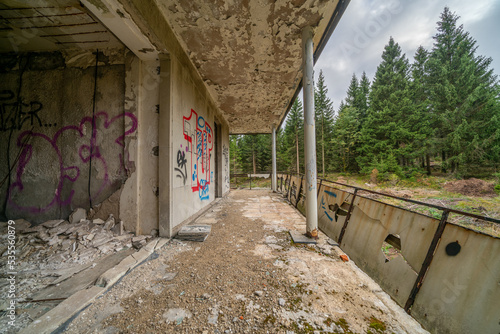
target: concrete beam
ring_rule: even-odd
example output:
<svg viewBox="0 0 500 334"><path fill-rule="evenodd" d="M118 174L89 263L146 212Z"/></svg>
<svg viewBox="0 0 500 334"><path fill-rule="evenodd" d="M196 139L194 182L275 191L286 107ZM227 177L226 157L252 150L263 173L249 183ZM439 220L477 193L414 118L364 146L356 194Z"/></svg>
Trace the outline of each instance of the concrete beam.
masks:
<svg viewBox="0 0 500 334"><path fill-rule="evenodd" d="M313 32L311 27L305 27L302 32L303 62L303 92L304 114L304 133L306 181L305 193L306 195L306 234L310 237L317 238L318 232L317 191L317 187L316 180L317 176L316 161L316 150L314 103L314 84L313 61Z"/></svg>
<svg viewBox="0 0 500 334"><path fill-rule="evenodd" d="M129 14L117 0L105 0L99 1L81 0L81 3L109 30L124 44L139 58L144 61L150 60L154 60L158 58L158 53L156 49L146 36L141 31L131 18Z"/></svg>

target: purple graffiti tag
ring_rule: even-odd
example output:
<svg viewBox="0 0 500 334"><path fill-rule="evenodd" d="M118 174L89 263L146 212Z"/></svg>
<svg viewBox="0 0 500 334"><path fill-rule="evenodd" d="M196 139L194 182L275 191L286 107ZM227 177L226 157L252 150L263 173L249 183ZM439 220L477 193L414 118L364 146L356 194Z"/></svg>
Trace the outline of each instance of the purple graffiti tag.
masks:
<svg viewBox="0 0 500 334"><path fill-rule="evenodd" d="M115 139L115 143L122 147L125 147L125 137L135 132L137 128L137 119L132 113L124 113L116 116L110 119L107 113L102 111L96 114L94 118L86 116L80 122L78 126L74 125L65 126L58 130L54 135L52 139L43 134L30 131L26 131L20 134L17 140L17 146L21 148L20 158L16 171L15 180L11 185L8 191L8 201L11 206L19 210L35 214L45 212L56 205L63 206L71 204L75 191L71 190L69 194L66 198L62 198L62 192L64 180L71 182L75 182L78 178L80 174L80 168L77 166L65 166L62 153L57 141L64 134L75 134L82 139L85 135L85 126L87 122L92 126L93 130L87 143L81 145L75 148L82 163L88 163L92 157L92 162L100 165L99 169L104 175L98 190L91 194L91 199L97 197L110 183L109 179L108 166L106 159L101 153L98 143L98 137L99 131L98 124L102 124L103 129L107 129L116 121L122 119L129 119L132 123ZM50 153L55 153L59 172L57 185L53 196L46 205L42 207L36 206L26 206L20 205L14 201L14 197L24 191L24 185L22 179L28 164L31 160L33 153L33 145L25 143L23 143L23 139L28 135L33 136L32 140L36 140L38 145L49 144L50 150L43 155L50 158ZM122 154L118 153L119 159L122 160ZM102 120L102 122L97 122L97 120Z"/></svg>

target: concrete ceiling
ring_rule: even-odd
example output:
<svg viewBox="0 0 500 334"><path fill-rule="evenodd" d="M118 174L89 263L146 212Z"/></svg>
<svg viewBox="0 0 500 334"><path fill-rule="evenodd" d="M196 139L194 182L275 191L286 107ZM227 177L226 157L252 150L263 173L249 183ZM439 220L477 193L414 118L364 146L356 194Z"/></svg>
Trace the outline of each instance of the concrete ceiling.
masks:
<svg viewBox="0 0 500 334"><path fill-rule="evenodd" d="M51 51L65 49L87 49L123 47L122 43L105 27L85 10L78 0L2 0L0 4L0 52Z"/></svg>
<svg viewBox="0 0 500 334"><path fill-rule="evenodd" d="M154 0L185 51L200 74L215 101L227 120L232 134L259 133L270 133L273 125L278 126L282 121L298 89L302 77L301 32L304 27L311 26L314 30L314 41L315 49L324 46L325 37L332 28L332 21L344 11L338 10L339 0L232 0L222 1L176 0Z"/></svg>

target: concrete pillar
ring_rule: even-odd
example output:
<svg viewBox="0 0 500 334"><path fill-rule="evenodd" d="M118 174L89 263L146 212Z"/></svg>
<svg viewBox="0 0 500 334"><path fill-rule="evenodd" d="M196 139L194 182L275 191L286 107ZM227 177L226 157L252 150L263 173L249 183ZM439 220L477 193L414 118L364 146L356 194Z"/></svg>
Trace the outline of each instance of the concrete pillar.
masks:
<svg viewBox="0 0 500 334"><path fill-rule="evenodd" d="M310 237L317 238L318 234L317 225L318 227L317 198L316 196L317 188L316 150L315 145L316 140L315 135L314 94L313 54L313 40L312 42L313 33L311 27L305 27L302 33L303 61L303 77L302 81L303 85L304 121L305 168L305 172L306 216L306 234Z"/></svg>
<svg viewBox="0 0 500 334"><path fill-rule="evenodd" d="M276 129L274 125L273 124L272 133L272 189L275 193L277 190L277 176L276 157Z"/></svg>
<svg viewBox="0 0 500 334"><path fill-rule="evenodd" d="M173 154L171 134L172 130L172 123L171 82L171 73L172 69L170 57L167 55L161 55L160 62L160 97L158 131L159 145L158 198L159 235L162 237L172 237L173 205L172 191L173 177Z"/></svg>

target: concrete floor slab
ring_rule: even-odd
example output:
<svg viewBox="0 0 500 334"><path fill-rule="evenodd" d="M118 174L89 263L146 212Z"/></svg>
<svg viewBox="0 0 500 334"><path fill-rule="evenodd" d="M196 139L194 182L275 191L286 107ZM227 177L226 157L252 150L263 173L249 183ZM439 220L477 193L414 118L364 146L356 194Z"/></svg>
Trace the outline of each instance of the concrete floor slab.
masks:
<svg viewBox="0 0 500 334"><path fill-rule="evenodd" d="M107 331L147 333L171 332L188 333L297 333L302 332L367 333L375 323L382 324L378 333L428 333L407 314L372 280L357 267L353 261L343 262L336 247L328 244L328 238L320 233L318 245L300 245L292 243L287 230L305 233L305 219L287 204L281 195L261 190L235 190L216 205L222 209L216 216L218 223L212 225L211 236L204 243L172 241L157 251L158 258L147 262L131 272L69 324L66 333L102 333ZM283 216L281 220L254 219L245 217L247 206L275 202L274 213ZM164 314L173 309L182 309L193 316L174 322L165 320ZM110 308L120 311L101 318L102 313ZM178 273L173 277L163 278L167 273Z"/></svg>

